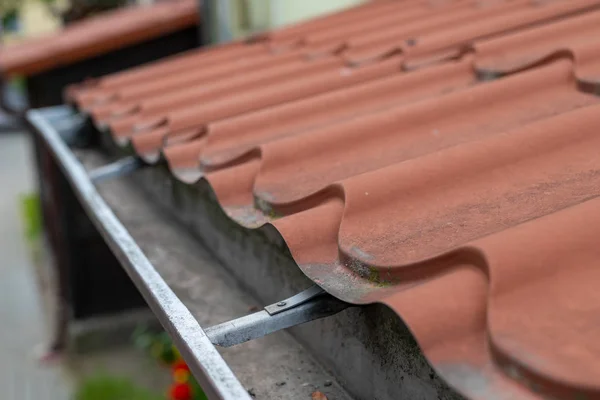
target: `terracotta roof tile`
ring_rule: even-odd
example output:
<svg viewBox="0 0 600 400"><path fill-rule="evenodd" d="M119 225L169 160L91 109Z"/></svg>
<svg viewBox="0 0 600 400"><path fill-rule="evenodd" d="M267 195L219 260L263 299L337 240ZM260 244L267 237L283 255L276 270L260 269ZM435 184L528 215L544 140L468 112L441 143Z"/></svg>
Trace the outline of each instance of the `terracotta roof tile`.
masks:
<svg viewBox="0 0 600 400"><path fill-rule="evenodd" d="M187 27L194 26L198 21L197 2L189 0L159 2L151 6L137 6L104 13L70 25L57 33L27 40L18 44L0 47L0 75L33 75L49 69L75 62L101 54Z"/></svg>
<svg viewBox="0 0 600 400"><path fill-rule="evenodd" d="M404 20L413 21L421 14L423 21L411 22L405 31L405 35L398 40L398 31L389 32L384 38L390 38L396 43L401 44L415 32L423 33L428 30L433 30L444 21L451 20L456 24L460 22L454 10L458 9L461 18L465 18L464 13L469 17L484 15L506 8L514 9L515 5L502 3L494 7L476 8L471 0L456 3L446 2L433 8L416 2L418 14L406 10L406 6L391 2L373 3L371 7L380 14L373 21L368 18L372 13L365 15L356 15L358 24L350 24L354 19L340 27L325 25L316 33L310 32L306 34L295 31L287 35L299 35L294 39L297 45L284 51L277 44L281 39L278 34L267 35L258 41L233 43L218 49L201 50L184 57L179 57L177 61L158 62L153 65L142 67L128 73L102 80L94 90L87 90L83 98L77 98L78 104L87 108L95 102L104 101L108 98L117 99L128 96L129 82L136 87L139 80L149 80L170 73L181 73L180 79L184 79L189 72L191 79L201 79L206 81L218 78L227 79L231 73L245 73L251 68L259 68L287 61L304 59L307 64L318 55L322 56L343 50L347 51L357 46L358 50L373 44L361 39L369 29L375 33L379 33L383 22L388 20L393 27ZM202 62L202 71L197 68L197 62ZM331 37L332 31L337 34L336 40ZM233 62L222 65L227 59ZM382 5L388 5L384 10L380 9ZM390 9L390 5L394 5L394 9ZM432 16L431 11L436 11Z"/></svg>
<svg viewBox="0 0 600 400"><path fill-rule="evenodd" d="M595 129L600 123L600 35L600 0L528 1L432 1L379 1L243 42L191 53L72 89L72 101L89 111L97 124L105 124L118 144L131 147L148 162L166 162L176 178L190 184L207 180L226 214L242 225L253 229L269 223L282 235L298 265L308 276L331 293L351 303L386 303L407 323L430 362L448 382L469 398L543 399L600 398L600 324L600 300L597 238L600 233L600 138ZM306 57L324 44L330 49L320 57ZM386 22L404 13L410 17L397 26Z"/></svg>
<svg viewBox="0 0 600 400"><path fill-rule="evenodd" d="M334 59L332 63L327 62L325 68L314 70L307 70L298 74L291 79L273 80L269 85L259 84L246 90L237 92L235 97L229 96L218 96L211 100L197 105L186 105L178 108L178 103L172 111L167 107L161 110L152 110L147 115L142 107L141 112L119 119L109 124L117 135L128 135L134 130L144 130L139 128L146 126L148 131L157 130L164 130L166 134L205 124L217 120L266 107L319 94L328 91L363 82L398 72L400 68L398 57L393 57L387 60L355 68L346 67L342 62Z"/></svg>
<svg viewBox="0 0 600 400"><path fill-rule="evenodd" d="M211 82L204 79L196 79L190 74L159 81L154 83L149 82L147 86L137 85L126 92L120 91L119 100L90 108L90 112L96 119L101 120L109 119L113 114L135 110L138 115L143 115L186 106L193 102L200 102L213 101L220 97L228 97L232 91L240 92L248 89L252 89L269 84L276 84L281 81L286 81L291 78L299 78L330 69L340 69L340 60L332 57L322 58L307 64L301 57L292 57L260 68L228 75L226 79L222 79ZM203 89L199 91L195 84L201 84ZM155 97L161 93L161 97Z"/></svg>
<svg viewBox="0 0 600 400"><path fill-rule="evenodd" d="M585 57L599 57L594 54L600 32L600 11L594 11L575 18L571 18L524 32L520 32L485 41L478 42L475 47L478 55L477 62L477 68L493 74L506 74L535 64L562 53L569 53L577 61L591 62ZM577 72L581 72L580 66Z"/></svg>

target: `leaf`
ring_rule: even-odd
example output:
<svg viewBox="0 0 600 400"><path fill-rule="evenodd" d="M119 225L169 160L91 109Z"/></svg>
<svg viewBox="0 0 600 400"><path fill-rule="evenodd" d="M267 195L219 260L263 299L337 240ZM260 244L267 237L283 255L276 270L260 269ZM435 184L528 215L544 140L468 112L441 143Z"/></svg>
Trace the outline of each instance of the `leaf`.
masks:
<svg viewBox="0 0 600 400"><path fill-rule="evenodd" d="M327 396L321 392L320 391L316 391L314 392L313 392L311 397L312 399L313 400L328 400Z"/></svg>
<svg viewBox="0 0 600 400"><path fill-rule="evenodd" d="M134 383L124 378L110 376L102 374L98 374L89 378L79 385L77 392L74 400L161 400L162 397L145 390L134 385Z"/></svg>

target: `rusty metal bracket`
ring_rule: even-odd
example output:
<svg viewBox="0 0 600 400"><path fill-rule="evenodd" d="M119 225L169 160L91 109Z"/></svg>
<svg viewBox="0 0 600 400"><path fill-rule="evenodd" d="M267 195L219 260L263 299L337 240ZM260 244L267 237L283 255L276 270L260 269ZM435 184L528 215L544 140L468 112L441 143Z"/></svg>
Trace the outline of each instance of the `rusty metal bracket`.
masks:
<svg viewBox="0 0 600 400"><path fill-rule="evenodd" d="M205 329L207 336L213 344L223 347L229 347L262 337L275 332L318 319L334 315L351 306L351 305L329 295L316 284L296 295L268 306L264 310Z"/></svg>

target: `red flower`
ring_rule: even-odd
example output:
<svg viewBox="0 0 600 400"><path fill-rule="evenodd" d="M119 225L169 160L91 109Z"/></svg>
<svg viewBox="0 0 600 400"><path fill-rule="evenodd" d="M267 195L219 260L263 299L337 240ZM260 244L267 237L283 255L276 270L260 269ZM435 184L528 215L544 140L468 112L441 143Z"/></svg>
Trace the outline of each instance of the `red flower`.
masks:
<svg viewBox="0 0 600 400"><path fill-rule="evenodd" d="M170 394L170 398L173 400L192 400L192 390L189 384L175 384L171 387Z"/></svg>
<svg viewBox="0 0 600 400"><path fill-rule="evenodd" d="M173 372L174 372L181 369L187 372L191 371L190 370L184 360L179 360L172 364L172 368Z"/></svg>

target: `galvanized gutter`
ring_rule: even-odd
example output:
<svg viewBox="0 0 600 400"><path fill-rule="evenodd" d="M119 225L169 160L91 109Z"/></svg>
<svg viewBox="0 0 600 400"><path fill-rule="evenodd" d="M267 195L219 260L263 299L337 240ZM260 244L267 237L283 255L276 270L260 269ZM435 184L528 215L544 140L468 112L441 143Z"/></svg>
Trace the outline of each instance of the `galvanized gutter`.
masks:
<svg viewBox="0 0 600 400"><path fill-rule="evenodd" d="M165 329L171 336L191 370L210 400L247 400L251 398L211 342L198 322L165 282L97 191L86 171L63 140L60 133L52 122L52 116L68 114L67 107L62 106L28 111L26 117L51 151L62 169L86 212Z"/></svg>

